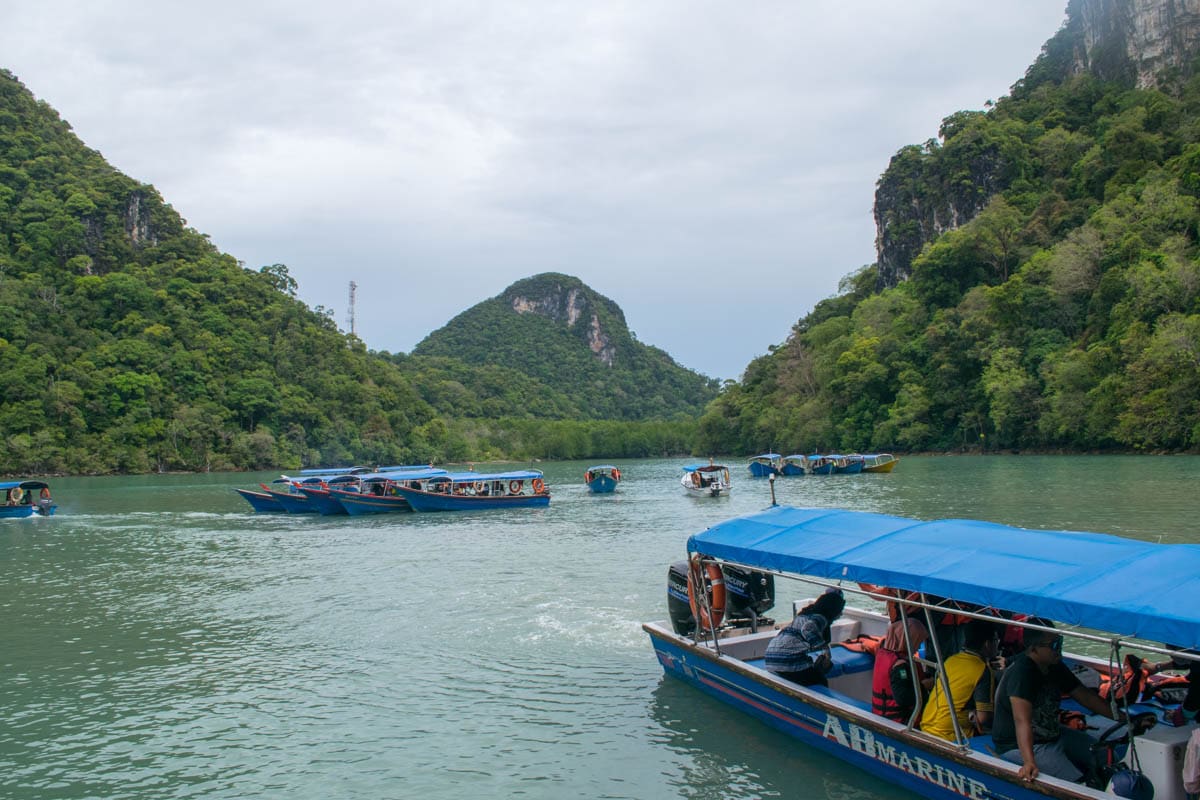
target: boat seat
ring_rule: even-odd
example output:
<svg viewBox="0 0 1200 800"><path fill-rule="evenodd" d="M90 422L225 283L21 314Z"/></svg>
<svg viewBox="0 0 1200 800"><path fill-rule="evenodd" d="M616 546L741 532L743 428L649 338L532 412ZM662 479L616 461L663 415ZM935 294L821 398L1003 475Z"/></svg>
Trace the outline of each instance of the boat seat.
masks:
<svg viewBox="0 0 1200 800"><path fill-rule="evenodd" d="M995 749L994 742L990 734L982 734L970 738L969 743L972 750L995 756L999 755Z"/></svg>
<svg viewBox="0 0 1200 800"><path fill-rule="evenodd" d="M831 650L833 665L827 674L827 678L873 670L874 657L868 653L852 651L844 647L833 646ZM765 659L760 658L745 661L750 664L761 669L765 669Z"/></svg>
<svg viewBox="0 0 1200 800"><path fill-rule="evenodd" d="M869 703L859 699L824 686L817 686L804 687L814 692L837 700L868 712L872 711Z"/></svg>

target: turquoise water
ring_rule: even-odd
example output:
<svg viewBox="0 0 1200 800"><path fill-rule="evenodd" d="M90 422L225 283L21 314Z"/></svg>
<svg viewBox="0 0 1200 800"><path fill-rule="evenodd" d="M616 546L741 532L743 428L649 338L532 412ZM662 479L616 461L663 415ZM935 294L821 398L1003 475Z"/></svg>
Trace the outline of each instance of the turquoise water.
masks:
<svg viewBox="0 0 1200 800"><path fill-rule="evenodd" d="M770 503L770 485L736 465L733 497L702 500L686 496L676 481L683 459L622 462L624 481L615 495L590 496L581 484L585 463L542 463L554 496L550 508L457 514L342 517L255 515L230 487L250 487L274 473L54 480L59 517L0 521L0 796L8 798L327 797L886 798L898 792L663 676L639 623L665 617L666 565L682 557L687 536L729 516L760 510ZM997 457L904 458L894 474L779 479L779 502L872 510L924 518L967 516L1032 527L1096 530L1151 540L1200 542L1195 522L1200 459L1189 457Z"/></svg>

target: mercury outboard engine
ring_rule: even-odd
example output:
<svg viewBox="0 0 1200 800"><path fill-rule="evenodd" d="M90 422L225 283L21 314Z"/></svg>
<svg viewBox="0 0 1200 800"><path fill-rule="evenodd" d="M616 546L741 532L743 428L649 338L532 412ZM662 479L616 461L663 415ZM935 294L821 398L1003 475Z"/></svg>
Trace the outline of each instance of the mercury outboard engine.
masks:
<svg viewBox="0 0 1200 800"><path fill-rule="evenodd" d="M695 627L695 621L691 609L688 592L688 561L680 561L670 565L668 572L668 614L675 633L686 636L691 635Z"/></svg>
<svg viewBox="0 0 1200 800"><path fill-rule="evenodd" d="M740 621L748 622L753 632L757 632L759 624L774 624L772 620L759 616L774 607L775 598L774 575L751 570L745 570L725 563L722 568L725 577L726 597L726 620L734 624ZM684 588L686 594L686 571Z"/></svg>

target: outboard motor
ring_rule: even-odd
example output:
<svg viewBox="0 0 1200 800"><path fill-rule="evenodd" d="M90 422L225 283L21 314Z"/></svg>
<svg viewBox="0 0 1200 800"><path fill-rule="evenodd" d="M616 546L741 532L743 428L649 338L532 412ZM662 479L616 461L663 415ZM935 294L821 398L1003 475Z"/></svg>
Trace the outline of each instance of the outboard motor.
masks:
<svg viewBox="0 0 1200 800"><path fill-rule="evenodd" d="M695 621L691 609L688 592L688 561L680 561L670 565L668 572L668 613L674 631L680 635L691 635L695 628Z"/></svg>
<svg viewBox="0 0 1200 800"><path fill-rule="evenodd" d="M722 568L725 578L726 596L726 617L728 621L748 620L752 631L757 632L759 624L773 624L773 621L759 616L774 607L775 599L774 574L745 570L725 563Z"/></svg>

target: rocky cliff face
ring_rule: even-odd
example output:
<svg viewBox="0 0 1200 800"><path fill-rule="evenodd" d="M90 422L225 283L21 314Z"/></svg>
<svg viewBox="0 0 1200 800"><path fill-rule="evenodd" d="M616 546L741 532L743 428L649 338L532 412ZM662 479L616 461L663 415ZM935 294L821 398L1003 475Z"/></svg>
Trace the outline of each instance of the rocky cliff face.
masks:
<svg viewBox="0 0 1200 800"><path fill-rule="evenodd" d="M1090 72L1108 80L1130 80L1140 88L1156 87L1176 73L1186 76L1191 74L1193 61L1200 46L1200 0L1072 0L1068 8L1069 24L1075 35L1073 73Z"/></svg>
<svg viewBox="0 0 1200 800"><path fill-rule="evenodd" d="M573 329L582 321L585 328L584 334L589 348L605 365L611 367L616 353L616 347L602 325L599 315L593 307L587 293L578 283L577 279L562 276L563 280L554 280L555 275L547 274L515 285L509 289L506 299L515 312L521 314L536 314L553 320ZM616 313L623 323L623 313L617 308Z"/></svg>
<svg viewBox="0 0 1200 800"><path fill-rule="evenodd" d="M931 240L973 219L995 195L1009 188L1012 177L1000 152L970 145L969 128L951 124L952 116L943 127L941 140L904 148L895 156L878 182L875 200L877 289L892 287L910 277L912 261ZM1169 82L1190 76L1200 47L1200 0L1070 0L1065 24L1048 42L1030 73L1054 80L1085 73L1143 88L1168 88Z"/></svg>

